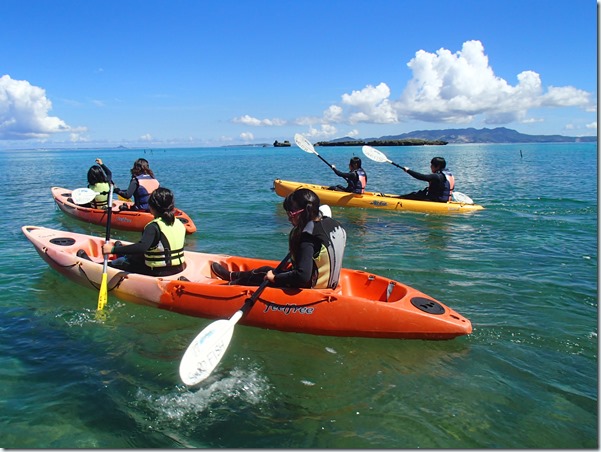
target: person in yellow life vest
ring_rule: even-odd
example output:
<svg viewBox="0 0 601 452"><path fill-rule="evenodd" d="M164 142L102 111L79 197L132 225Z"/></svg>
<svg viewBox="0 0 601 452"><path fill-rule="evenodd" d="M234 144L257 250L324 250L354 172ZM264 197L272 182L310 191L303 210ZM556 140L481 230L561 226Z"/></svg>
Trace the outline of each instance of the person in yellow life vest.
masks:
<svg viewBox="0 0 601 452"><path fill-rule="evenodd" d="M228 281L230 285L244 285L257 286L267 279L274 287L301 288L329 288L334 289L338 286L346 242L346 232L340 223L320 212L320 199L312 190L300 188L288 195L283 202L283 206L293 227L289 235L289 247L291 263L288 267L278 272L272 267L266 266L246 271L231 271L218 262L213 262L211 266L212 272L221 279Z"/></svg>
<svg viewBox="0 0 601 452"><path fill-rule="evenodd" d="M100 209L108 209L108 197L110 188L109 185L111 183L112 175L111 171L103 164L101 158L96 158L96 164L89 168L87 175L88 188L98 193L92 201L83 207L90 207Z"/></svg>
<svg viewBox="0 0 601 452"><path fill-rule="evenodd" d="M139 242L130 245L122 246L118 243L107 243L103 245L103 253L122 256L108 263L111 267L118 268L129 272L138 273L154 276L169 276L183 271L185 267L184 247L186 232L184 224L175 215L174 194L167 188L159 187L150 195L149 202L150 212L154 215L154 220L148 223L145 227Z"/></svg>

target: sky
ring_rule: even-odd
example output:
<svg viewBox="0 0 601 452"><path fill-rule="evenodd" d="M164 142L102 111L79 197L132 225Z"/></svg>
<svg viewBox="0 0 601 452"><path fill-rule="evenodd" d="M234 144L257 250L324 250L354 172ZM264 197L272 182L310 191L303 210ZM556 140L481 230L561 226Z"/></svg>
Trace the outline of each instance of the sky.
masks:
<svg viewBox="0 0 601 452"><path fill-rule="evenodd" d="M293 139L294 133L302 133L314 142L344 137L369 138L421 130L505 127L533 135L593 136L597 134L598 8L597 0L98 0L0 0L0 149L51 147L188 147L270 143Z"/></svg>

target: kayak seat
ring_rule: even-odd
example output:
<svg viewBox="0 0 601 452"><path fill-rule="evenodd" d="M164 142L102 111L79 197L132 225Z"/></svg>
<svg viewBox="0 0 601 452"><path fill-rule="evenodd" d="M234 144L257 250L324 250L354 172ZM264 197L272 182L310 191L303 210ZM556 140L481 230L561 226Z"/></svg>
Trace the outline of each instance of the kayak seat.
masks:
<svg viewBox="0 0 601 452"><path fill-rule="evenodd" d="M76 254L78 257L91 261L91 259L85 250L81 249L79 249Z"/></svg>
<svg viewBox="0 0 601 452"><path fill-rule="evenodd" d="M251 269L247 263L242 263L223 261L214 261L214 262L219 264L226 269L231 272L240 271L244 271L251 270ZM213 263L212 261L211 264Z"/></svg>
<svg viewBox="0 0 601 452"><path fill-rule="evenodd" d="M405 286L387 278L385 278L362 271L355 271L341 277L340 283L343 288L343 293L347 296L361 297L375 301L390 302L398 301L404 298L408 292Z"/></svg>

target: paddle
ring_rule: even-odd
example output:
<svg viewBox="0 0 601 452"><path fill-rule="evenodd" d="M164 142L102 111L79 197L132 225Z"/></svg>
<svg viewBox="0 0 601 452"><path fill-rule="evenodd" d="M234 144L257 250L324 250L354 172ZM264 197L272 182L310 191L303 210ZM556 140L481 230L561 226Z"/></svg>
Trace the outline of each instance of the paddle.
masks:
<svg viewBox="0 0 601 452"><path fill-rule="evenodd" d="M73 190L71 194L72 199L75 204L82 205L90 203L99 193L95 191L88 188L78 188Z"/></svg>
<svg viewBox="0 0 601 452"><path fill-rule="evenodd" d="M458 202L464 204L474 204L474 201L467 195L461 192L455 191L453 191L452 196L452 201Z"/></svg>
<svg viewBox="0 0 601 452"><path fill-rule="evenodd" d="M314 147L309 140L300 134L296 133L294 137L295 142L299 148L308 153L312 153L316 155L325 163L332 169L333 169L332 165L328 162L315 151Z"/></svg>
<svg viewBox="0 0 601 452"><path fill-rule="evenodd" d="M368 145L364 145L362 148L363 153L369 158L377 162L384 163L390 163L399 168L405 170L405 168L393 162L387 158L387 156L380 151Z"/></svg>
<svg viewBox="0 0 601 452"><path fill-rule="evenodd" d="M107 276L108 254L105 254L104 257L102 278L99 293L97 309L98 311L102 311L107 302L108 295L107 280ZM105 243L108 243L110 240L110 232L112 212L113 184L110 184L108 199L108 212L106 228L106 234Z"/></svg>
<svg viewBox="0 0 601 452"><path fill-rule="evenodd" d="M269 283L268 279L264 280L254 293L247 299L242 307L232 315L231 319L221 319L211 323L201 331L189 345L181 360L179 369L180 377L184 384L191 386L198 384L210 375L224 355L232 337L234 328L236 324L244 314L250 310L259 296ZM283 269L290 257L290 253L277 265L276 272Z"/></svg>

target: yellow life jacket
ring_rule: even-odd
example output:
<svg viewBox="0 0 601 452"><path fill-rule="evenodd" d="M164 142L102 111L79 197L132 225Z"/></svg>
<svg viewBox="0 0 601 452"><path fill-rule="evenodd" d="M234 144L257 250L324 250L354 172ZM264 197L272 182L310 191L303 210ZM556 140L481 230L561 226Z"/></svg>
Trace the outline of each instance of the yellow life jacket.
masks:
<svg viewBox="0 0 601 452"><path fill-rule="evenodd" d="M151 268L176 266L184 263L184 246L186 231L185 227L181 221L176 218L173 225L168 225L160 218L156 218L145 226L156 223L160 230L160 240L156 246L146 251L144 255L146 265Z"/></svg>
<svg viewBox="0 0 601 452"><path fill-rule="evenodd" d="M93 208L102 209L108 209L108 196L110 188L108 182L101 182L92 185L88 185L88 189L89 188L94 191L100 193L92 200L91 204Z"/></svg>

